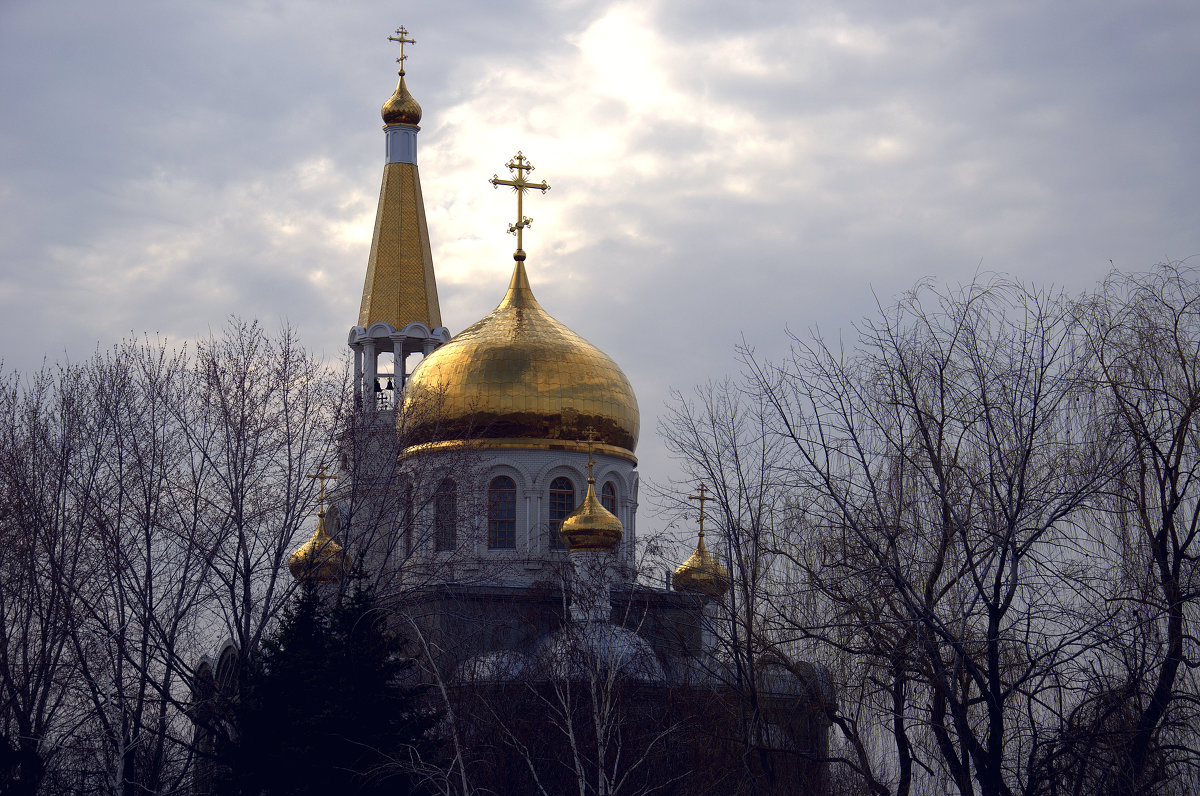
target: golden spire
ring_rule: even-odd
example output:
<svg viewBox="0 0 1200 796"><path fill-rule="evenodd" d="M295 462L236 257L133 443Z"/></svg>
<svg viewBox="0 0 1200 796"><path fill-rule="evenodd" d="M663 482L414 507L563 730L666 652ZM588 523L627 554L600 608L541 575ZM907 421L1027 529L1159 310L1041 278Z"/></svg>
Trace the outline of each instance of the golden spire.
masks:
<svg viewBox="0 0 1200 796"><path fill-rule="evenodd" d="M293 552L288 561L289 570L296 580L318 583L337 583L347 567L347 558L342 547L329 536L325 527L325 503L326 497L325 482L329 480L337 480L337 476L326 474L326 465L321 464L313 474L308 474L308 479L320 480L318 521L317 528L307 541Z"/></svg>
<svg viewBox="0 0 1200 796"><path fill-rule="evenodd" d="M398 331L413 322L421 322L431 330L442 326L430 243L416 158L416 138L422 110L405 85L403 45L414 43L403 26L388 40L400 42L402 48L400 76L395 92L382 107L387 143L387 155L357 325L365 329L382 320Z"/></svg>
<svg viewBox="0 0 1200 796"><path fill-rule="evenodd" d="M674 571L674 583L677 590L702 593L719 600L728 591L730 584L729 575L725 568L708 553L705 543L704 522L705 516L704 503L712 498L708 497L708 488L701 482L697 495L689 495L687 499L699 501L700 506L698 540L695 552Z"/></svg>
<svg viewBox="0 0 1200 796"><path fill-rule="evenodd" d="M587 438L586 442L589 456L587 464L588 471L587 492L581 504L562 522L560 534L566 542L570 550L593 550L614 552L623 535L623 527L619 519L604 507L595 494L594 466L596 462L592 450L597 433L594 427L590 426L586 429Z"/></svg>
<svg viewBox="0 0 1200 796"><path fill-rule="evenodd" d="M517 235L517 248L514 254L514 259L519 262L523 261L527 258L523 248L522 230L532 224L532 219L523 215L523 195L526 189L537 189L543 193L551 187L544 180L539 184L529 182L525 180L525 172L533 172L534 168L530 162L526 160L522 152L518 151L517 155L505 165L515 177L510 180L504 180L495 175L489 181L495 188L503 185L512 187L517 195L517 222L508 226L508 233Z"/></svg>

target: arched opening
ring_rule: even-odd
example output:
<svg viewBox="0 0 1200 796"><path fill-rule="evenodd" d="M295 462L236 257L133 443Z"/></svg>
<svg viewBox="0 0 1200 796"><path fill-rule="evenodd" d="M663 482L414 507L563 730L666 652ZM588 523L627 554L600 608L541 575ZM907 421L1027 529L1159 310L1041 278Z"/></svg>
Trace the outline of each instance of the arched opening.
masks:
<svg viewBox="0 0 1200 796"><path fill-rule="evenodd" d="M440 552L451 551L456 548L457 512L457 490L455 481L447 477L440 484L434 500L435 528L435 549Z"/></svg>
<svg viewBox="0 0 1200 796"><path fill-rule="evenodd" d="M372 387L376 408L380 411L395 408L397 392L403 386L397 384L394 376L395 372L395 359L393 353L385 351L378 353L376 361L376 377Z"/></svg>
<svg viewBox="0 0 1200 796"><path fill-rule="evenodd" d="M552 480L549 490L549 518L550 550L564 550L567 546L560 533L562 523L575 507L575 492L573 484L568 478L560 476Z"/></svg>
<svg viewBox="0 0 1200 796"><path fill-rule="evenodd" d="M611 481L606 481L602 487L600 500L602 505L615 516L617 512L617 494L615 484Z"/></svg>
<svg viewBox="0 0 1200 796"><path fill-rule="evenodd" d="M505 476L498 476L491 481L488 491L488 549L516 549L516 485L512 478Z"/></svg>
<svg viewBox="0 0 1200 796"><path fill-rule="evenodd" d="M411 556L414 550L414 534L415 516L414 495L412 485L407 483L402 486L402 513L401 518L402 526L401 530L404 542L404 551L406 556Z"/></svg>

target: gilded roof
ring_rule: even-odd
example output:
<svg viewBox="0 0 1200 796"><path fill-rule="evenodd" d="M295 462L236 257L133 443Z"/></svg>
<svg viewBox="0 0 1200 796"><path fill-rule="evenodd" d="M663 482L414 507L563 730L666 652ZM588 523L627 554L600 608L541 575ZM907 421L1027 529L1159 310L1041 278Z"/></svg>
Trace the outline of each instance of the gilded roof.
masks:
<svg viewBox="0 0 1200 796"><path fill-rule="evenodd" d="M459 333L420 363L410 377L405 390L404 410L398 418L404 438L418 443L442 440L560 440L574 446L593 427L597 444L633 452L641 425L635 394L626 376L612 359L561 323L540 307L532 292L522 261L517 262L506 296L491 314Z"/></svg>
<svg viewBox="0 0 1200 796"><path fill-rule="evenodd" d="M299 581L310 581L318 583L337 583L346 568L347 558L342 547L327 534L324 520L325 514L322 510L318 515L317 528L307 541L294 551L289 558L288 567L294 578Z"/></svg>
<svg viewBox="0 0 1200 796"><path fill-rule="evenodd" d="M728 571L708 553L702 531L701 531L695 552L675 570L673 580L676 590L698 592L720 600L731 586Z"/></svg>
<svg viewBox="0 0 1200 796"><path fill-rule="evenodd" d="M619 519L601 504L594 491L594 478L589 477L587 491L584 499L578 507L562 522L560 534L571 550L601 550L614 551L623 536L623 528Z"/></svg>
<svg viewBox="0 0 1200 796"><path fill-rule="evenodd" d="M401 72L397 87L392 96L382 105L381 114L385 125L399 124L416 125L420 122L422 115L421 107L409 92L405 83L403 71Z"/></svg>
<svg viewBox="0 0 1200 796"><path fill-rule="evenodd" d="M434 330L442 325L429 237L418 170L415 164L395 162L385 166L359 316L358 325L364 328L377 321L386 321L396 330L410 323L418 320Z"/></svg>

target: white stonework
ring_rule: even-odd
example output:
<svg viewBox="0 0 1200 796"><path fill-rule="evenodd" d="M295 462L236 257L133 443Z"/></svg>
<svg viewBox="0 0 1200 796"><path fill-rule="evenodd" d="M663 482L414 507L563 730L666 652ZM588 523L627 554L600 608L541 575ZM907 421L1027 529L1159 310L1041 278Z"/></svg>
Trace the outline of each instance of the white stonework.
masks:
<svg viewBox="0 0 1200 796"><path fill-rule="evenodd" d="M431 496L443 477L454 477L458 490L457 548L452 551L436 551L433 530L436 526L433 499L417 497L419 515L415 519L415 526L426 529L423 543L410 558L398 549L391 560L432 559L447 562L446 575L433 580L453 579L462 582L473 581L518 586L557 579L567 562L568 550L551 548L549 489L554 478L567 477L575 491L572 510L581 503L587 491L587 453L583 451L509 448L485 449L419 453L406 457L400 468L411 473L411 479L427 484L423 491ZM629 583L635 579L636 519L638 492L638 474L632 461L597 451L594 471L598 498L605 483L612 483L616 493L616 513L625 531L616 555L618 581ZM488 489L494 478L501 476L511 477L515 485L515 548L488 548ZM420 575L427 576L431 570L422 566Z"/></svg>
<svg viewBox="0 0 1200 796"><path fill-rule="evenodd" d="M450 331L444 326L432 330L424 323L417 321L408 323L399 332L385 321L376 321L367 328L353 326L348 333L347 344L353 352L353 386L356 405L370 412L382 408L395 410L398 405L397 397L409 375L406 368L408 356L412 354L427 356L451 338ZM380 374L378 370L378 359L381 354L391 354L393 358L393 372ZM372 400L377 384L382 387L390 377L394 386L387 395L377 396L382 400Z"/></svg>

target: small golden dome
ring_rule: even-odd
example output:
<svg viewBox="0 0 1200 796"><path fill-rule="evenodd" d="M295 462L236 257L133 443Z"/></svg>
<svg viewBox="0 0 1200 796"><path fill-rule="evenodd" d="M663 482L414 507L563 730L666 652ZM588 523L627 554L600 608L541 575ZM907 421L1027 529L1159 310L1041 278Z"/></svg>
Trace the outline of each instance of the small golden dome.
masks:
<svg viewBox="0 0 1200 796"><path fill-rule="evenodd" d="M613 552L622 538L623 528L619 519L601 504L594 491L594 478L589 477L586 496L580 505L562 522L560 534L571 550L602 550Z"/></svg>
<svg viewBox="0 0 1200 796"><path fill-rule="evenodd" d="M723 597L730 587L730 578L725 568L710 555L706 548L703 532L701 530L695 552L675 570L673 581L676 590L702 593L719 600Z"/></svg>
<svg viewBox="0 0 1200 796"><path fill-rule="evenodd" d="M327 534L324 520L325 514L322 510L318 515L317 528L308 540L293 552L288 561L289 570L297 581L311 581L317 583L337 583L347 567L347 558L342 547Z"/></svg>
<svg viewBox="0 0 1200 796"><path fill-rule="evenodd" d="M420 445L465 440L516 447L556 441L554 447L585 449L579 441L592 426L600 449L612 454L629 456L635 448L641 424L636 399L628 379L612 359L548 314L533 296L523 263L518 260L506 295L494 311L453 338L422 361L409 377L405 390L404 411L397 416L404 438Z"/></svg>
<svg viewBox="0 0 1200 796"><path fill-rule="evenodd" d="M408 91L404 78L404 72L401 70L399 82L396 89L392 96L382 106L381 114L385 125L401 124L415 126L419 124L422 116L422 111L421 107Z"/></svg>

